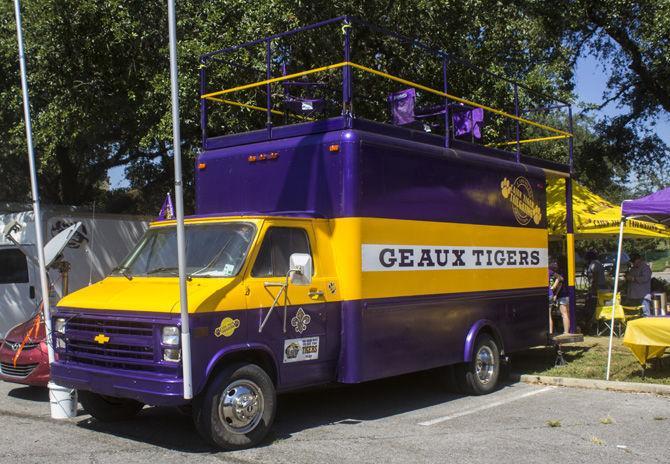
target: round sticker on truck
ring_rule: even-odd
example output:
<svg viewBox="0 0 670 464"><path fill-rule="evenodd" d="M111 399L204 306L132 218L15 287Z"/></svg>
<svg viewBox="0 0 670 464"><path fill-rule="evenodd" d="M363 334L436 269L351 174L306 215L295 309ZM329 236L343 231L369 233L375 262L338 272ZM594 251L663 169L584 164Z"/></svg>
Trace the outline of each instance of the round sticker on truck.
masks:
<svg viewBox="0 0 670 464"><path fill-rule="evenodd" d="M216 328L214 333L217 338L222 336L226 337L230 337L240 325L239 319L233 319L229 317L225 317L221 322L220 326Z"/></svg>

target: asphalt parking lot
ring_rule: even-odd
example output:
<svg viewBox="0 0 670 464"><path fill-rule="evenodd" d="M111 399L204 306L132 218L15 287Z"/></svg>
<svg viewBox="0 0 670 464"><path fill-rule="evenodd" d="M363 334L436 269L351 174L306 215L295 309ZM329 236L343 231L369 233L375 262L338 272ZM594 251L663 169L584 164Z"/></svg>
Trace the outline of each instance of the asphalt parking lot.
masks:
<svg viewBox="0 0 670 464"><path fill-rule="evenodd" d="M268 441L256 449L230 453L217 452L206 445L195 432L189 418L172 409L146 407L134 421L111 424L97 422L81 411L76 419L60 421L50 420L47 391L0 382L0 419L3 425L0 462L41 463L148 463L152 462L209 463L412 463L416 462L519 463L577 462L592 463L670 463L670 398L648 395L511 384L488 396L464 397L446 392L431 374L419 374L354 386L349 386L283 395L274 431Z"/></svg>

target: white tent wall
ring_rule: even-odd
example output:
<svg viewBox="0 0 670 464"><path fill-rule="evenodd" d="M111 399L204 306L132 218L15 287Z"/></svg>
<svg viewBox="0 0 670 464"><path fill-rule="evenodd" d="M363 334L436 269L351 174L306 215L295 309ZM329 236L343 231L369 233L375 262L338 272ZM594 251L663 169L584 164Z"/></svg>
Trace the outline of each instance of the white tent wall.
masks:
<svg viewBox="0 0 670 464"><path fill-rule="evenodd" d="M69 275L69 291L72 292L102 279L129 254L148 227L148 218L125 215L93 214L89 212L65 212L47 210L42 213L45 230L43 232L46 242L70 225L82 221L80 230L63 251L63 258L71 264ZM28 259L28 268L29 282L24 284L8 284L0 285L0 338L4 338L6 332L16 325L27 320L36 310L41 298L41 291L39 283L39 271L36 264ZM36 258L34 215L32 211L0 214L0 227L16 219L22 226L22 230L12 235L24 248ZM63 295L63 291L60 273L52 268L49 272L49 279L53 286L50 300L54 305ZM16 248L14 244L3 236L0 239L0 249ZM29 297L32 291L34 298Z"/></svg>
<svg viewBox="0 0 670 464"><path fill-rule="evenodd" d="M82 226L63 252L63 259L71 264L71 268L69 272L69 288L70 292L101 280L129 254L145 232L148 226L148 222L126 217L116 218L105 215L94 219L90 216L78 215L69 216L51 216L46 221L46 232L45 236L47 241L69 226L77 222L82 222ZM58 271L51 270L50 274L58 299L62 298L63 294L62 283Z"/></svg>

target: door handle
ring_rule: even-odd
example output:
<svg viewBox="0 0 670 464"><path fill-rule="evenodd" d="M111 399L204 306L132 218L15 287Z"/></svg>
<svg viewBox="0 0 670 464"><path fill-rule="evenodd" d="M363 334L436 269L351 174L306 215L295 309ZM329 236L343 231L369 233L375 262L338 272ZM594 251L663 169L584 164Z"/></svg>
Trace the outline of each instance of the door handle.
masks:
<svg viewBox="0 0 670 464"><path fill-rule="evenodd" d="M323 296L324 294L324 292L323 291L315 290L311 290L308 292L308 296L313 299L317 299Z"/></svg>
<svg viewBox="0 0 670 464"><path fill-rule="evenodd" d="M35 299L35 287L31 285L30 287L29 285L29 298L31 299Z"/></svg>

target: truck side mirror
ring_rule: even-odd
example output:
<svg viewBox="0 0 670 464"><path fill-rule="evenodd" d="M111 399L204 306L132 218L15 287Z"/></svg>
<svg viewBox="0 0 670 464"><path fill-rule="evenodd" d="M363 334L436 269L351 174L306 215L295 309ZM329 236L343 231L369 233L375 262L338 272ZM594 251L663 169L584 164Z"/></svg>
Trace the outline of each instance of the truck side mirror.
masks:
<svg viewBox="0 0 670 464"><path fill-rule="evenodd" d="M309 254L301 253L291 254L289 262L291 284L303 286L310 285L312 280L312 259Z"/></svg>

